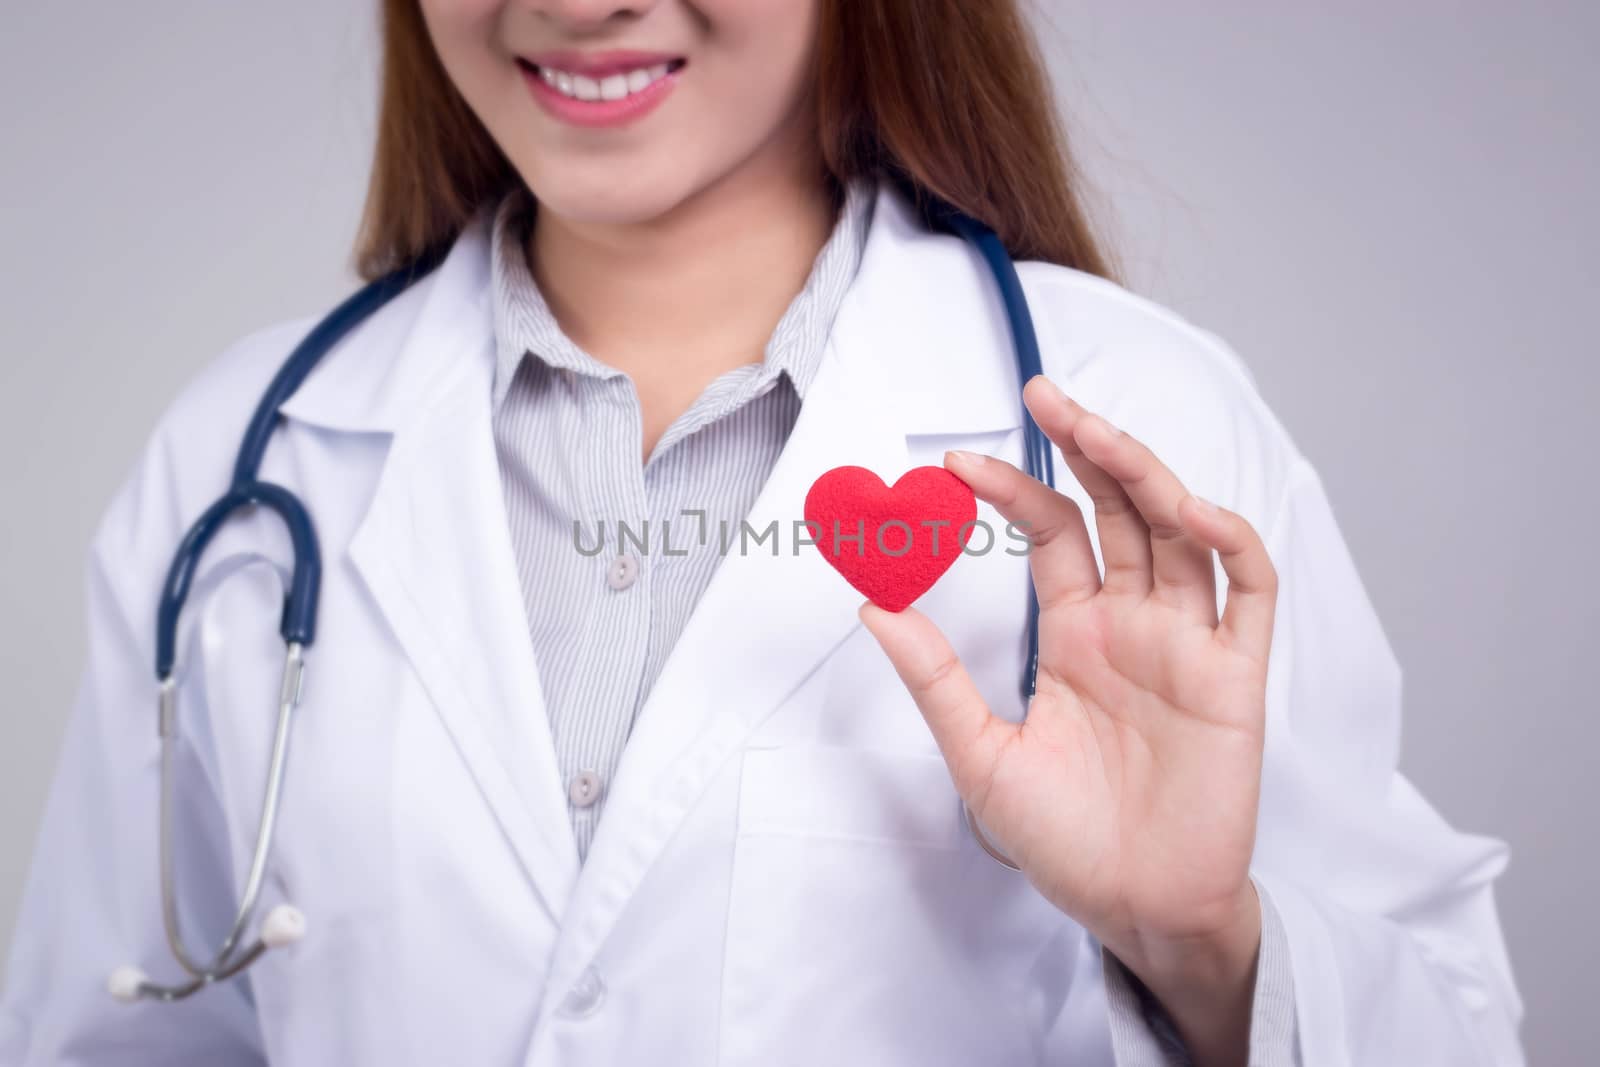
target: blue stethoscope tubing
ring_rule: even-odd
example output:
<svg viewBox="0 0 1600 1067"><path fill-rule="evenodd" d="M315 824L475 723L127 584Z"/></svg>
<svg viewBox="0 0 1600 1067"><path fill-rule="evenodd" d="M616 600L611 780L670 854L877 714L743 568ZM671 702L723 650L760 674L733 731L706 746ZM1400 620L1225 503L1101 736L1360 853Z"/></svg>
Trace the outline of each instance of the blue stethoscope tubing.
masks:
<svg viewBox="0 0 1600 1067"><path fill-rule="evenodd" d="M1043 372L1040 350L1029 306L1013 260L997 234L987 225L947 204L937 203L930 212L933 220L948 226L980 251L995 278L1003 302L1017 367L1019 388ZM1023 403L1024 459L1027 474L1055 489L1054 465L1050 442ZM1025 711L1037 687L1039 608L1036 586L1030 578L1028 585L1028 611L1027 650L1020 689ZM993 844L969 806L963 801L963 814L970 833L988 855L1003 866L1018 872L1019 866Z"/></svg>
<svg viewBox="0 0 1600 1067"><path fill-rule="evenodd" d="M933 210L934 217L944 222L981 252L996 280L1003 302L1014 349L1019 388L1035 376L1043 373L1040 349L1029 306L1012 258L995 232L983 223L947 205L938 205ZM1054 465L1050 441L1023 404L1024 450L1025 470L1032 477L1055 488ZM1039 608L1036 591L1031 580L1028 587L1029 604L1028 650L1020 690L1024 699L1031 698L1036 689L1038 654L1038 626Z"/></svg>
<svg viewBox="0 0 1600 1067"><path fill-rule="evenodd" d="M110 979L111 992L123 1000L175 1001L243 971L270 947L296 940L304 920L292 906L282 905L270 912L257 939L241 951L242 935L254 912L272 839L286 755L290 720L303 684L304 651L315 639L322 563L314 524L308 510L288 488L261 480L258 471L286 400L293 395L328 352L355 327L441 263L450 247L446 244L373 281L339 304L305 336L273 377L251 417L238 452L229 489L201 514L182 540L169 567L157 611L156 669L161 752L161 868L163 915L169 948L192 980L178 985L157 985L134 966L119 968ZM274 512L286 526L295 558L279 628L287 650L267 786L251 867L232 928L210 961L201 963L187 948L179 932L170 840L172 760L177 731L174 670L179 615L204 550L225 523L239 512L260 506ZM996 282L1004 306L1021 385L1042 372L1039 344L1023 287L1010 254L991 227L936 199L924 208L928 222L953 231L980 251ZM1025 465L1028 474L1054 488L1054 466L1050 442L1023 405ZM1026 700L1036 692L1039 602L1030 580L1027 651L1020 692ZM968 825L985 851L1007 867L1017 867L990 843L970 810L963 805Z"/></svg>

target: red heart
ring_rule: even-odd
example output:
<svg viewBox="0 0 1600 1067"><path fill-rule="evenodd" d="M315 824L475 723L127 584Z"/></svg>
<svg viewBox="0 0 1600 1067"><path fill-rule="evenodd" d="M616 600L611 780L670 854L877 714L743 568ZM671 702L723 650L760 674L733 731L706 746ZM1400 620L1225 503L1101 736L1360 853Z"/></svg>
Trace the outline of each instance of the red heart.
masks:
<svg viewBox="0 0 1600 1067"><path fill-rule="evenodd" d="M970 539L976 516L976 497L968 485L941 466L921 466L905 472L891 489L871 470L857 466L840 466L821 475L808 491L803 511L818 549L852 586L878 606L898 613L929 589L954 562Z"/></svg>

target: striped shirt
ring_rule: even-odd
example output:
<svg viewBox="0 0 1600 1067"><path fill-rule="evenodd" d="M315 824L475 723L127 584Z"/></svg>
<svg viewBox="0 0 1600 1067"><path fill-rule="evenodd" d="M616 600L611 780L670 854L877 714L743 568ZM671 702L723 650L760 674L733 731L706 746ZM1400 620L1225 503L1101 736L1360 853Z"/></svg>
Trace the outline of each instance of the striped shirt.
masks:
<svg viewBox="0 0 1600 1067"><path fill-rule="evenodd" d="M646 462L641 463L642 411L630 377L584 352L558 325L530 272L525 247L536 205L523 186L500 201L491 230L492 280L497 352L492 427L535 656L580 859L585 857L635 716L717 566L719 521L734 527L747 515L789 437L836 313L859 265L875 201L876 183L865 178L848 185L833 231L765 347L764 359L723 372L665 431Z"/></svg>
<svg viewBox="0 0 1600 1067"><path fill-rule="evenodd" d="M764 359L723 373L668 428L641 464L642 411L629 377L585 353L561 330L529 270L526 250L534 203L523 186L508 194L496 208L491 235L491 271L497 358L493 389L493 433L529 628L580 861L585 857L635 716L718 564L718 521L736 525L748 512L787 441L841 302L858 268L873 214L877 183L861 179L849 185L833 232L765 347ZM1101 947L1112 1043L1118 1067L1173 1067L1191 1062L1167 1015L1135 975ZM1272 902L1261 887L1263 931L1252 1017L1250 1067L1299 1063L1287 940Z"/></svg>

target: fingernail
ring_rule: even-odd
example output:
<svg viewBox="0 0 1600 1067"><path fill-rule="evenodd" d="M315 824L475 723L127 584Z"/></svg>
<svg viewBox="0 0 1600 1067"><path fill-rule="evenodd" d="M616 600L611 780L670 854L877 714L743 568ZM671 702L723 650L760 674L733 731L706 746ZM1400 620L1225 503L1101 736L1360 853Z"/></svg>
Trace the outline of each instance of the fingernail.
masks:
<svg viewBox="0 0 1600 1067"><path fill-rule="evenodd" d="M1105 426L1113 437L1121 436L1123 432L1122 430L1103 416L1098 415L1094 416L1099 419Z"/></svg>
<svg viewBox="0 0 1600 1067"><path fill-rule="evenodd" d="M1204 511L1213 512L1217 510L1216 505L1207 499L1197 494L1190 494L1197 505L1199 505Z"/></svg>
<svg viewBox="0 0 1600 1067"><path fill-rule="evenodd" d="M979 465L983 463L986 457L981 454L963 450L947 450L947 455L956 457L962 462L971 465Z"/></svg>

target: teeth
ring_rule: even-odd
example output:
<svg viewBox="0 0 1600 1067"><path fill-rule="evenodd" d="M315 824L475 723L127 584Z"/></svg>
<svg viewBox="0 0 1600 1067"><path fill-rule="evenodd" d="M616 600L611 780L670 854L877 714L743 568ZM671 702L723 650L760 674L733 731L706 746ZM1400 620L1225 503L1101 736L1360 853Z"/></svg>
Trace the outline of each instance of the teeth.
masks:
<svg viewBox="0 0 1600 1067"><path fill-rule="evenodd" d="M666 75L669 65L662 63L651 67L636 69L630 72L614 74L600 79L539 67L540 78L563 95L586 101L615 101L640 91Z"/></svg>

